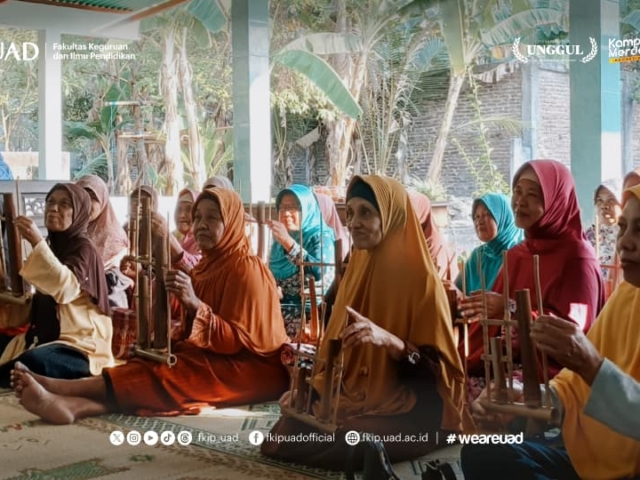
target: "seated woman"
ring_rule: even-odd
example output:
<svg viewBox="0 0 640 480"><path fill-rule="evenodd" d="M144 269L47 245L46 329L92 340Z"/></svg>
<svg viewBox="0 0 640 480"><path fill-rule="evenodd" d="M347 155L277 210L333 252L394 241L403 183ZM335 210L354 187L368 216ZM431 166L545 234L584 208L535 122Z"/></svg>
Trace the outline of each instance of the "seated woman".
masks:
<svg viewBox="0 0 640 480"><path fill-rule="evenodd" d="M301 283L299 261L332 265L335 263L333 231L323 220L318 203L313 193L308 187L301 185L292 185L279 193L276 199L276 205L280 221L270 221L269 225L274 239L269 260L269 267L282 291L281 306L287 333L292 340L300 331L302 315L302 291L306 286ZM312 276L316 282L318 288L322 287L324 293L330 286L334 278L335 270L333 266L323 267L312 266L304 268L305 277ZM306 302L307 320L310 314L310 303Z"/></svg>
<svg viewBox="0 0 640 480"><path fill-rule="evenodd" d="M472 217L476 234L483 244L473 250L465 264L464 269L465 291L463 292L462 273L458 275L455 282L456 286L465 297L481 290L482 286L480 275L482 275L487 289L492 287L502 266L503 260L503 252L515 246L523 240L523 231L516 226L508 197L503 194L495 193L488 193L474 200L472 207Z"/></svg>
<svg viewBox="0 0 640 480"><path fill-rule="evenodd" d="M168 289L180 298L190 325L188 339L177 343L173 351L177 358L176 366L135 357L125 365L103 370L103 375L77 381L58 381L27 373L22 365L16 365L16 389L25 408L52 423L61 424L71 423L80 418L114 412L142 415L168 415L195 414L204 406L221 407L273 400L285 391L289 382L288 374L280 361L280 348L287 339L280 313L275 281L265 265L256 257L249 254L249 247L244 232L244 213L241 199L235 192L214 188L201 193L194 206L194 233L204 257L192 271L190 277L182 271L170 271L167 276Z"/></svg>
<svg viewBox="0 0 640 480"><path fill-rule="evenodd" d="M435 264L438 274L441 279L452 280L456 278L458 274L458 266L456 256L440 233L433 217L432 212L431 201L426 195L413 191L409 191L409 197L420 224L429 248L430 255Z"/></svg>
<svg viewBox="0 0 640 480"><path fill-rule="evenodd" d="M342 339L344 359L344 369L337 419L339 425L334 442L320 443L276 442L266 439L262 446L262 453L273 458L333 470L343 470L348 466L358 469L362 467L362 452L355 451L353 466L348 459L350 452L345 442L345 432L352 430L380 435L417 435L427 433L432 440L437 431L459 432L468 427L463 395L464 375L453 337L447 299L434 267L422 232L403 185L393 179L376 176L356 176L347 190L347 224L353 239L354 247L319 354L320 360L326 360L329 339ZM385 446L392 462L415 458L437 448L436 441L424 442L388 442ZM314 428L284 415L272 429L272 434L294 435L316 432ZM314 395L320 401L326 379L322 370L313 380ZM292 393L287 391L280 403L286 405Z"/></svg>
<svg viewBox="0 0 640 480"><path fill-rule="evenodd" d="M323 218L326 224L333 229L335 239L338 240L338 239L342 240L342 250L343 256L342 261L346 258L349 252L351 242L346 228L341 221L335 204L332 198L326 194L315 193Z"/></svg>
<svg viewBox="0 0 640 480"><path fill-rule="evenodd" d="M36 288L27 317L30 323L27 331L12 338L0 338L0 387L9 386L9 374L16 360L21 362L37 373L57 378L77 378L100 374L104 367L112 366L114 361L111 351L112 331L106 281L102 260L87 234L91 208L91 200L88 193L81 187L70 183L59 183L46 195L45 212L45 223L49 236L44 240L32 219L23 216L16 219L15 224L22 237L30 243L33 249L19 274ZM10 314L16 314L16 310L12 308Z"/></svg>
<svg viewBox="0 0 640 480"><path fill-rule="evenodd" d="M178 200L174 213L174 218L176 226L176 230L169 236L170 242L172 264L174 269L181 269L188 274L200 260L202 256L199 249L192 230L192 218L191 214L194 203L199 193L193 190L187 189L183 189L178 196ZM153 230L156 235L164 237L168 229L165 218L158 213L153 213Z"/></svg>
<svg viewBox="0 0 640 480"><path fill-rule="evenodd" d="M127 235L123 227L119 224L114 210L109 200L109 193L107 185L100 177L93 175L87 175L78 180L76 184L85 189L91 198L91 214L87 234L90 239L94 244L103 261L109 295L110 307L127 307L128 303L126 291L131 285L131 280L120 272L120 262L128 252L129 242Z"/></svg>
<svg viewBox="0 0 640 480"><path fill-rule="evenodd" d="M105 272L113 268L118 268L121 260L127 253L129 246L128 238L125 231L118 222L115 212L109 200L109 191L105 182L99 177L95 175L88 175L79 179L76 184L85 189L91 198L91 214L87 233L103 260Z"/></svg>
<svg viewBox="0 0 640 480"><path fill-rule="evenodd" d="M525 240L508 251L509 298L505 299L502 270L498 275L492 289L486 296L488 318L499 319L504 317L504 302L508 301L512 316L515 315L515 291L529 288L534 319L541 307L545 314L552 314L573 320L584 332L588 331L604 303L604 286L595 254L583 231L573 179L568 169L560 163L552 160L535 160L525 163L516 173L513 180L512 208L515 214L515 224L525 231ZM484 367L482 328L478 322L469 327L469 339L468 376L482 376ZM482 295L479 293L463 300L461 306L463 315L469 319L480 318L483 306ZM537 305L536 290L534 280L534 255L538 255L543 305ZM514 361L519 361L519 342L514 329L513 338ZM548 365L549 376L553 377L561 369L558 364L550 361ZM499 336L501 327L489 327L490 336ZM460 345L460 355L464 357L464 350Z"/></svg>
<svg viewBox="0 0 640 480"><path fill-rule="evenodd" d="M625 194L626 203L620 219L620 230L617 246L622 262L624 281L616 290L586 337L572 322L554 317L541 317L532 327L532 336L541 350L566 367L550 384L554 404L562 414L562 445L552 446L542 441L526 441L521 445L468 445L463 447L461 458L465 479L573 479L586 478L595 480L626 479L640 479L640 441L638 415L640 408L640 351L638 345L639 328L637 306L640 299L640 237L637 226L640 222L640 187L636 186ZM489 419L478 403L473 406L478 420ZM630 395L635 387L635 398ZM616 391L620 396L612 398ZM608 397L610 402L602 402Z"/></svg>

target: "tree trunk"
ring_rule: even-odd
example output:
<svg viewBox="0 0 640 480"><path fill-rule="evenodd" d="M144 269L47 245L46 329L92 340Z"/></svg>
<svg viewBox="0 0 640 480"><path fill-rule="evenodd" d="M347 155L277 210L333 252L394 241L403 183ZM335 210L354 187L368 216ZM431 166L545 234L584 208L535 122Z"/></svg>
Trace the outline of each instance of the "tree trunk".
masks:
<svg viewBox="0 0 640 480"><path fill-rule="evenodd" d="M435 143L432 157L427 174L427 180L433 183L439 183L442 170L444 153L447 145L448 136L452 126L453 118L461 90L466 76L465 72L458 74L451 72L448 95L445 107L444 115L438 136Z"/></svg>
<svg viewBox="0 0 640 480"><path fill-rule="evenodd" d="M194 189L200 190L206 179L206 168L204 160L203 149L199 128L197 114L197 104L194 98L192 87L192 70L187 55L186 45L187 41L187 30L185 27L183 31L179 62L180 81L182 89L186 114L188 123L189 139L189 150L191 175Z"/></svg>
<svg viewBox="0 0 640 480"><path fill-rule="evenodd" d="M175 28L169 27L163 31L163 39L162 44L163 58L161 70L161 89L165 106L165 116L164 123L165 139L166 194L172 196L182 189L183 183L183 167L181 155L180 132L178 109L178 92L177 61L175 57L175 41L176 33Z"/></svg>

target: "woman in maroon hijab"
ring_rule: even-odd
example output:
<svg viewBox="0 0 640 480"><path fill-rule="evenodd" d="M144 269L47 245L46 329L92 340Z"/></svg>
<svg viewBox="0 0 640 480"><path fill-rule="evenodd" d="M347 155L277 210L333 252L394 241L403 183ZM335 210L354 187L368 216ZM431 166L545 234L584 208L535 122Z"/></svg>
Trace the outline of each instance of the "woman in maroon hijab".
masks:
<svg viewBox="0 0 640 480"><path fill-rule="evenodd" d="M509 283L509 303L512 316L515 312L515 291L529 288L534 319L538 314L539 308L537 304L534 277L534 255L538 255L544 313L572 320L586 333L604 304L604 285L594 251L583 232L573 178L568 169L561 163L551 160L534 160L523 165L514 176L512 203L516 225L525 230L525 240L509 250L507 256ZM481 357L483 352L482 327L477 323L470 325L469 340L468 375L481 375L483 364ZM504 298L503 271L501 270L491 292L487 293L487 313L490 318L504 318ZM468 318L479 317L482 311L482 299L479 293L462 301L463 315ZM549 359L548 369L550 378L559 372L560 366ZM519 360L519 341L514 334L513 348L515 362ZM500 335L500 327L490 327L490 336ZM465 354L461 345L460 354Z"/></svg>
<svg viewBox="0 0 640 480"><path fill-rule="evenodd" d="M413 191L408 191L409 196L412 206L421 225L433 261L438 271L440 278L444 280L454 280L458 275L458 267L456 255L451 250L448 244L439 231L432 213L432 208L430 199L426 195Z"/></svg>

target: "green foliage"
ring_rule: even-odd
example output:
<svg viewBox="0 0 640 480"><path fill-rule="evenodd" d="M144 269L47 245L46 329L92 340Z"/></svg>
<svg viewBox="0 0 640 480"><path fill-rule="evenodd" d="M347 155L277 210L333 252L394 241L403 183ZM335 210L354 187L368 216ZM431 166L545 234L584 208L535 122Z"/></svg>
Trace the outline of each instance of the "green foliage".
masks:
<svg viewBox="0 0 640 480"><path fill-rule="evenodd" d="M441 183L423 179L413 176L410 182L410 188L429 197L430 200L434 202L443 201L447 201L447 188Z"/></svg>

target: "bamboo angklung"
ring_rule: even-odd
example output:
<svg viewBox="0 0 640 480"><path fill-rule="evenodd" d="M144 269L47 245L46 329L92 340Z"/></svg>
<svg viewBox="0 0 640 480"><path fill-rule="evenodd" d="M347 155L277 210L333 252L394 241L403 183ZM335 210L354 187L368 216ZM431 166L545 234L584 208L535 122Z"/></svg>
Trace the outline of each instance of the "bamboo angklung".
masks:
<svg viewBox="0 0 640 480"><path fill-rule="evenodd" d="M507 403L508 397L508 393L506 387L503 362L502 347L501 339L497 337L490 338L491 355L494 377L496 393L496 401L501 404Z"/></svg>
<svg viewBox="0 0 640 480"><path fill-rule="evenodd" d="M503 262L502 269L503 269L504 297L505 308L504 315L504 335L506 344L507 356L507 378L509 394L513 395L513 354L511 318L511 312L509 307L510 299L510 289L508 269L508 253L505 249L502 254L503 258Z"/></svg>
<svg viewBox="0 0 640 480"><path fill-rule="evenodd" d="M168 234L164 237L164 241L153 241L151 198L139 196L137 200L138 204L138 212L135 219L130 223L130 227L135 224L134 230L130 237L135 241L131 246L131 251L137 252L131 259L142 266L141 272L136 275L135 295L136 301L137 333L137 342L133 352L137 356L174 366L177 362L177 357L171 353L170 305L168 292L166 290L166 274L170 268L170 246ZM154 304L152 296L153 272L155 268L155 288L156 298ZM153 334L151 327L153 323Z"/></svg>
<svg viewBox="0 0 640 480"><path fill-rule="evenodd" d="M15 226L15 220L19 215L16 211L17 200L13 193L5 193L3 196L3 215L2 220L5 226L7 238L8 256L4 259L4 241L0 242L2 250L3 260L2 267L5 274L9 272L9 278L5 278L5 284L0 292L0 302L21 305L26 305L30 300L31 296L20 273L23 263L23 256L22 241L19 233Z"/></svg>
<svg viewBox="0 0 640 480"><path fill-rule="evenodd" d="M485 370L485 380L488 398L491 398L491 386L490 365L488 356L490 353L489 347L490 349L488 330L488 317L486 295L486 289L485 278L482 269L483 256L481 250L478 251L478 272L480 279L481 287L482 309L482 318L481 322L483 339L483 350L485 354L484 366Z"/></svg>
<svg viewBox="0 0 640 480"><path fill-rule="evenodd" d="M538 375L538 363L534 343L530 336L530 326L532 321L530 295L530 291L527 289L516 291L516 298L519 335L520 339L520 352L521 352L524 398L525 405L532 408L539 408L542 404L542 400Z"/></svg>

